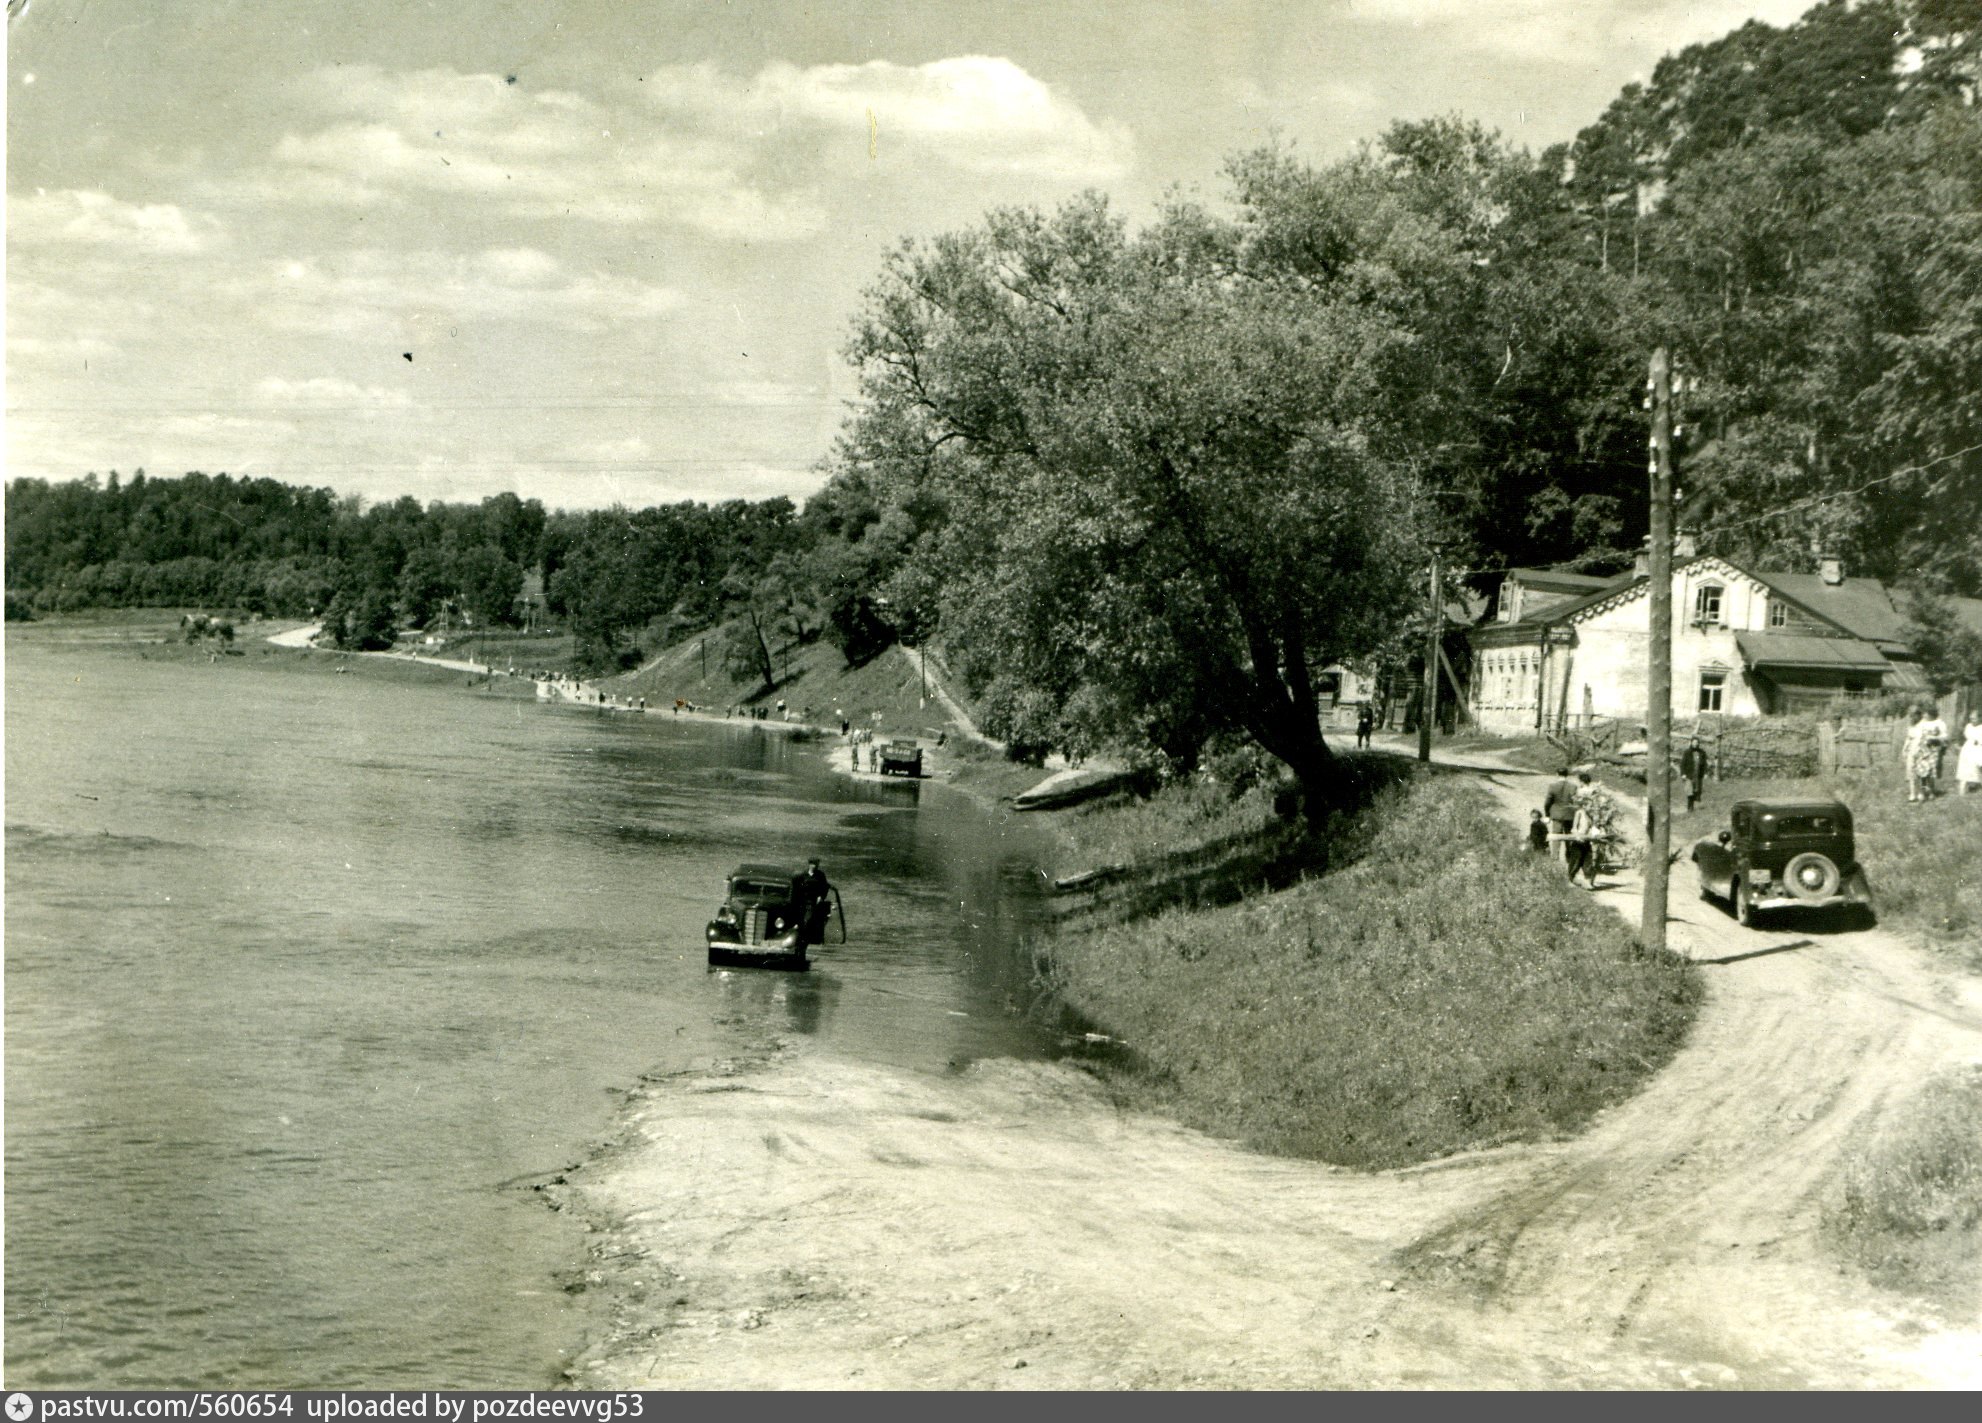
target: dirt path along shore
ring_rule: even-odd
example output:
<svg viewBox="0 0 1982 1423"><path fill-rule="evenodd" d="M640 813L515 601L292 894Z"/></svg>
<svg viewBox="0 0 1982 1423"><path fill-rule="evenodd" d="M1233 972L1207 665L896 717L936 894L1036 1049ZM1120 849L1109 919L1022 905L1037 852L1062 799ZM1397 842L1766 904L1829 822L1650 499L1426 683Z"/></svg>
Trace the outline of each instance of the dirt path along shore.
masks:
<svg viewBox="0 0 1982 1423"><path fill-rule="evenodd" d="M1476 1152L1402 1171L1366 1174L1256 1155L1150 1115L1118 1112L1093 1080L1073 1066L988 1060L946 1077L899 1074L821 1056L795 1043L765 1060L647 1083L611 1150L553 1194L597 1227L591 1286L612 1292L618 1325L573 1374L591 1387L1982 1387L1982 1336L1974 1319L1946 1320L1840 1273L1814 1239L1819 1194L1843 1155L1919 1082L1948 1063L1982 1057L1979 993L1884 932L1750 932L1691 895L1691 866L1676 870L1672 943L1704 965L1710 992L1693 1040L1651 1085L1573 1140ZM1546 778L1482 767L1516 834ZM1635 881L1614 876L1600 892L1636 919Z"/></svg>

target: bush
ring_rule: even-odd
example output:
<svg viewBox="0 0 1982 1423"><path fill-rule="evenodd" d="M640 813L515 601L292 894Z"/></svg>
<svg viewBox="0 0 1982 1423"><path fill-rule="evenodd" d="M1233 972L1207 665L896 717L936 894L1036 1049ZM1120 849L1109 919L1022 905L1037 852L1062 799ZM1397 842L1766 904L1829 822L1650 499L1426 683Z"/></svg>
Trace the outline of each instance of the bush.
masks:
<svg viewBox="0 0 1982 1423"><path fill-rule="evenodd" d="M1868 1148L1847 1159L1820 1218L1823 1237L1834 1253L1862 1269L1877 1282L1905 1289L1972 1288L1982 1273L1982 1069L1973 1064L1932 1080L1894 1114Z"/></svg>
<svg viewBox="0 0 1982 1423"><path fill-rule="evenodd" d="M1167 1100L1186 1121L1271 1151L1360 1167L1393 1167L1496 1141L1555 1136L1636 1090L1682 1043L1699 1001L1697 975L1679 958L1642 952L1617 914L1571 889L1553 862L1527 853L1474 787L1443 779L1382 792L1370 813L1333 826L1338 846L1360 839L1364 851L1353 866L1226 909L1182 910L1055 939L1051 974L1072 1005L1126 1041L1147 1075L1135 1087Z"/></svg>

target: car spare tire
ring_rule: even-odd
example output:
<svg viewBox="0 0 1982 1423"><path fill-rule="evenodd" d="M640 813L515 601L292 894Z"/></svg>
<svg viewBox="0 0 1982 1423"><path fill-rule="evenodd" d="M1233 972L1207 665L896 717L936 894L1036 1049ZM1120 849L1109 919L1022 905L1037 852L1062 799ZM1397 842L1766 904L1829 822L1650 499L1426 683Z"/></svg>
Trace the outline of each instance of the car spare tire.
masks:
<svg viewBox="0 0 1982 1423"><path fill-rule="evenodd" d="M1841 874L1836 864L1828 857L1818 852L1808 851L1797 855L1789 861L1783 873L1783 880L1792 895L1801 900L1816 902L1826 900L1837 894L1841 881Z"/></svg>

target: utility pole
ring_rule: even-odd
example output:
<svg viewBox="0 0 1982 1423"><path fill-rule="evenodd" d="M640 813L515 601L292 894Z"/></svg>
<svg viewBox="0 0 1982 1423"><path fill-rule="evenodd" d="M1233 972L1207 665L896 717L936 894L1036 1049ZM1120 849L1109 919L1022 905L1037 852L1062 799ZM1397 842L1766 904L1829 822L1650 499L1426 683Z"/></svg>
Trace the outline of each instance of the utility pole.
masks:
<svg viewBox="0 0 1982 1423"><path fill-rule="evenodd" d="M1671 365L1666 347L1660 346L1651 357L1650 375L1651 435L1649 532L1650 630L1648 653L1647 763L1647 850L1643 879L1641 940L1648 949L1659 950L1666 946L1671 796L1671 704L1673 500Z"/></svg>
<svg viewBox="0 0 1982 1423"><path fill-rule="evenodd" d="M1424 655L1424 670L1419 731L1418 760L1429 764L1431 758L1431 728L1437 704L1437 680L1443 617L1438 550L1432 550L1429 590L1429 627Z"/></svg>

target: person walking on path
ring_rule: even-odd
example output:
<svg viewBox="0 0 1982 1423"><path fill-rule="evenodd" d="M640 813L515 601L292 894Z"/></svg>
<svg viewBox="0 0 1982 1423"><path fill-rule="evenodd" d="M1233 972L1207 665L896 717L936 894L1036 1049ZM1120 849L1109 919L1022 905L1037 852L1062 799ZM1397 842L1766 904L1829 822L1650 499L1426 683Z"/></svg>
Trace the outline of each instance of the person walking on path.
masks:
<svg viewBox="0 0 1982 1423"><path fill-rule="evenodd" d="M1359 706L1356 721L1356 744L1358 749L1367 749L1370 745L1374 722L1373 708L1366 702Z"/></svg>
<svg viewBox="0 0 1982 1423"><path fill-rule="evenodd" d="M1550 785L1545 797L1544 812L1550 824L1552 842L1564 845L1566 858L1568 839L1574 821L1576 784L1571 778L1570 768L1565 766L1560 777Z"/></svg>
<svg viewBox="0 0 1982 1423"><path fill-rule="evenodd" d="M1966 797L1972 789L1982 790L1982 711L1970 711L1966 717L1961 746L1957 761L1956 772L1959 794Z"/></svg>
<svg viewBox="0 0 1982 1423"><path fill-rule="evenodd" d="M1691 738L1688 746L1680 758L1679 769L1688 787L1686 807L1687 811L1693 810L1701 798L1708 767L1708 756L1701 745L1697 731Z"/></svg>
<svg viewBox="0 0 1982 1423"><path fill-rule="evenodd" d="M1568 877L1573 884L1580 870L1584 875L1587 888L1594 891L1601 850L1599 842L1608 838L1611 831L1610 821L1614 818L1614 806L1602 789L1592 784L1592 774L1586 770L1577 772L1578 785L1573 797L1573 817L1568 841Z"/></svg>

